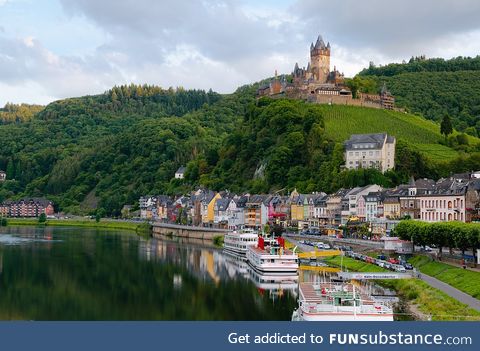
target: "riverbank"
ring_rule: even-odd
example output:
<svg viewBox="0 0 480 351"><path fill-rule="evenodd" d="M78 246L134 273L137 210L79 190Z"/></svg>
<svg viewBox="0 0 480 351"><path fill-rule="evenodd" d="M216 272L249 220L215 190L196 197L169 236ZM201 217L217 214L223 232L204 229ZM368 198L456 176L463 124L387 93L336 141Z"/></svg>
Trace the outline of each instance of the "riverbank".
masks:
<svg viewBox="0 0 480 351"><path fill-rule="evenodd" d="M457 320L480 321L480 312L477 311L458 301L439 290L418 279L404 279L402 280L386 280L378 281L381 285L395 290L400 296L406 300L412 313L418 316L419 312L423 315L423 319L429 319L437 321L444 320ZM334 256L334 257L325 259L326 263L340 267L340 265L349 270L363 272L361 271L375 272L388 271L380 267L347 257Z"/></svg>
<svg viewBox="0 0 480 351"><path fill-rule="evenodd" d="M54 219L49 219L44 223L39 223L37 219L8 218L7 226L63 226L86 227L91 228L114 229L118 229L131 230L140 233L145 233L150 232L151 226L146 222L129 222L125 221L103 220L96 222L95 220L81 219L83 220L67 219L58 220Z"/></svg>
<svg viewBox="0 0 480 351"><path fill-rule="evenodd" d="M480 272L469 270L471 269L465 269L441 262L433 261L432 258L424 255L420 255L412 258L409 262L421 272L437 279L471 296L480 300Z"/></svg>

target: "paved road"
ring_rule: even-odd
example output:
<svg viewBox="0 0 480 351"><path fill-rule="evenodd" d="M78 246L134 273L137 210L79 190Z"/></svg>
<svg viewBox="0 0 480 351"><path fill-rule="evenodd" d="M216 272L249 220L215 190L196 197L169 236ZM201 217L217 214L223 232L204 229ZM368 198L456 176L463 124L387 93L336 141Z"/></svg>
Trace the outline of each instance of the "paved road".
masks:
<svg viewBox="0 0 480 351"><path fill-rule="evenodd" d="M465 304L478 311L480 311L480 300L477 299L449 285L433 277L427 275L422 272L420 278L431 286L438 289L442 291L453 298Z"/></svg>

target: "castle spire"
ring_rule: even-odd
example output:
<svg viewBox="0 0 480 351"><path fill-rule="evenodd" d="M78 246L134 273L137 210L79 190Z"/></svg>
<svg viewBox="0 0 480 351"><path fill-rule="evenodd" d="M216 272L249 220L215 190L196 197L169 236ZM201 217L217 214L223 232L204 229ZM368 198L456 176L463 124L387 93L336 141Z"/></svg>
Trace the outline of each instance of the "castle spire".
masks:
<svg viewBox="0 0 480 351"><path fill-rule="evenodd" d="M318 36L315 46L315 49L321 49L325 48L325 44L321 35Z"/></svg>

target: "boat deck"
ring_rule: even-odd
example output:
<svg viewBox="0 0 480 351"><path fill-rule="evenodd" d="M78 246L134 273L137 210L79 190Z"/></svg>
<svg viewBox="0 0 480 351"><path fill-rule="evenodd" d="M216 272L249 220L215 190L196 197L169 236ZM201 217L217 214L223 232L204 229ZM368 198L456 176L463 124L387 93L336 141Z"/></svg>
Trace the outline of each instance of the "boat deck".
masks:
<svg viewBox="0 0 480 351"><path fill-rule="evenodd" d="M270 255L270 253L267 245L266 249L261 249L256 246L250 246L249 248L259 255ZM285 249L284 248L282 256L283 255L294 255L294 254L291 250Z"/></svg>
<svg viewBox="0 0 480 351"><path fill-rule="evenodd" d="M304 282L299 284L299 288L301 295L306 303L324 303L332 300L332 295L338 295L353 296L353 284L344 284L342 285L330 283L327 282L318 284ZM356 294L361 300L363 305L373 305L374 301L360 289L356 289Z"/></svg>

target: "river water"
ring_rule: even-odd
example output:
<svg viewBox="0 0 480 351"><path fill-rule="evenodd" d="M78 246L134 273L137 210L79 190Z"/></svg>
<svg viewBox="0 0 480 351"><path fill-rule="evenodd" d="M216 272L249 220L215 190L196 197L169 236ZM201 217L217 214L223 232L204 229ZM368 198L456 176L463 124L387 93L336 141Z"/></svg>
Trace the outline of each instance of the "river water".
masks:
<svg viewBox="0 0 480 351"><path fill-rule="evenodd" d="M146 239L127 231L90 229L65 227L1 227L0 232L0 319L5 320L290 320L293 311L297 306L297 281L321 279L321 272L301 272L299 277L288 278L281 282L268 280L252 272L246 264L209 244L181 242L174 239L168 240Z"/></svg>
<svg viewBox="0 0 480 351"><path fill-rule="evenodd" d="M234 260L215 247L198 244L179 243L174 240L166 241L141 238L132 232L63 227L1 227L0 232L0 319L5 320L211 320L289 320L296 305L296 290L280 289L269 291L257 286L246 271L238 268Z"/></svg>

